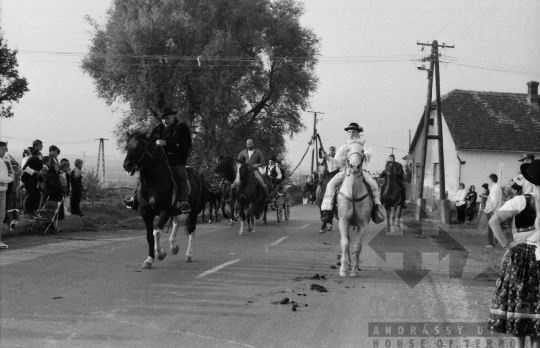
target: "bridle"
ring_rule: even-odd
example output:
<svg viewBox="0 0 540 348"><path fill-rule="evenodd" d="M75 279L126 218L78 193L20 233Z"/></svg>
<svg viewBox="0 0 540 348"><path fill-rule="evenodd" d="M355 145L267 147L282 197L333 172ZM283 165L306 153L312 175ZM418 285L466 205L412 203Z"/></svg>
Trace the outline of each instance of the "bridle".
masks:
<svg viewBox="0 0 540 348"><path fill-rule="evenodd" d="M363 151L361 152L356 151L349 154L348 153L347 162L347 167L350 168L350 160L351 156L355 154L359 155L361 159L360 164L360 170L358 175L353 175L357 177L361 177L363 176L363 172L362 168L365 156ZM351 175L353 170L349 170L349 174L347 174L347 176Z"/></svg>
<svg viewBox="0 0 540 348"><path fill-rule="evenodd" d="M146 137L143 141L145 147L142 155L136 163L135 166L135 170L137 170L137 168L140 172L146 164L146 163L139 167L139 165L147 155L151 158L155 158L154 156L157 146L156 146L152 152L151 154L148 149L147 139Z"/></svg>

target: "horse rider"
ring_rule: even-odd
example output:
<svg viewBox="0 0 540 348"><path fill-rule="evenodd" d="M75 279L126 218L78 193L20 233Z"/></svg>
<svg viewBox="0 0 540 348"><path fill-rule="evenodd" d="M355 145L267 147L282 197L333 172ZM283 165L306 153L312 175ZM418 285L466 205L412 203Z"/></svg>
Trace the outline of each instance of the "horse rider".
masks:
<svg viewBox="0 0 540 348"><path fill-rule="evenodd" d="M264 191L266 199L270 198L269 197L269 189L265 183L258 168L264 166L264 158L262 152L254 148L254 144L252 139L248 139L246 142L247 149L242 150L238 156L238 160L245 160L248 166L248 169L253 175L262 187Z"/></svg>
<svg viewBox="0 0 540 348"><path fill-rule="evenodd" d="M401 191L401 203L402 209L406 209L406 204L405 202L406 198L404 178L405 172L402 164L395 161L395 157L392 153L389 157L389 161L394 163L395 169L394 174L396 182L399 186ZM381 192L383 192L387 184L387 179L386 172L384 169L378 177L385 178L385 181L382 187Z"/></svg>
<svg viewBox="0 0 540 348"><path fill-rule="evenodd" d="M325 155L323 150L321 148L320 150L321 156L319 157L323 157L326 161L328 173L331 178L340 171L340 166L338 165L338 161L334 161L336 150L335 146L331 146L330 145L328 154Z"/></svg>
<svg viewBox="0 0 540 348"><path fill-rule="evenodd" d="M343 181L346 175L345 165L348 159L348 151L349 145L356 142L364 145L366 140L362 129L358 124L353 122L347 127L344 130L348 132L347 143L341 146L338 150L334 158L330 157L323 150L323 155L329 163L331 162L341 169L329 182L326 188L325 194L321 206L323 220L327 220L331 213L334 202L334 196L337 188ZM378 209L378 206L381 205L379 188L376 182L367 171L363 167L363 176L365 181L371 188L375 204L373 210Z"/></svg>
<svg viewBox="0 0 540 348"><path fill-rule="evenodd" d="M187 202L190 190L186 170L186 165L192 146L191 132L187 124L178 121L176 118L178 111L170 108L165 108L160 116L155 116L161 119L161 123L154 127L149 138L161 147L166 156L167 164L174 172L174 176L173 180L177 179L178 189L178 194L177 201L181 203L181 209L182 213L190 212L191 208L188 202ZM124 203L130 208L136 210L138 205L133 196L128 200L124 199Z"/></svg>
<svg viewBox="0 0 540 348"><path fill-rule="evenodd" d="M272 180L272 182L275 184L276 192L282 180L282 173L280 168L278 167L276 158L273 156L268 159L268 166L266 167L265 174L269 176Z"/></svg>

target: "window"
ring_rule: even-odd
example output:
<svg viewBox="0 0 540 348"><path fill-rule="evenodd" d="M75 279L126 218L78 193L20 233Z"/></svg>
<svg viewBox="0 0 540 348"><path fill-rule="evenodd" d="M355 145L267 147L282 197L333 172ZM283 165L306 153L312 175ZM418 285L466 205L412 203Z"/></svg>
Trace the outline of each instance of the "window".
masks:
<svg viewBox="0 0 540 348"><path fill-rule="evenodd" d="M433 126L434 124L434 120L435 119L431 118L429 120L429 126Z"/></svg>

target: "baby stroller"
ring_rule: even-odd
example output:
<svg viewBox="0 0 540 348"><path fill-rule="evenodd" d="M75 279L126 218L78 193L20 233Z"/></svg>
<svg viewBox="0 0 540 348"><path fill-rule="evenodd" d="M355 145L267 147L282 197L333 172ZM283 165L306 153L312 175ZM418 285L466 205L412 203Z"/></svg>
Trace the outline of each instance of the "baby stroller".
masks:
<svg viewBox="0 0 540 348"><path fill-rule="evenodd" d="M28 230L29 233L36 232L43 230L43 234L46 235L50 232L60 233L60 229L58 227L58 214L64 200L64 196L60 202L57 201L47 200L42 209L38 210L39 215L34 218L34 222Z"/></svg>

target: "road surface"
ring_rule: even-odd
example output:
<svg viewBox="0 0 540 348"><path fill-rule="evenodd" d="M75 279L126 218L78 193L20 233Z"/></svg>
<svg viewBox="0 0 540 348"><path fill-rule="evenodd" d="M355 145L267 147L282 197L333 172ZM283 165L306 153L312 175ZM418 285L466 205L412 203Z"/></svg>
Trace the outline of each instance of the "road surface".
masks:
<svg viewBox="0 0 540 348"><path fill-rule="evenodd" d="M359 347L487 347L490 341L505 347L512 346L508 337L492 337L483 326L487 318L495 280L481 261L475 259L451 239L437 239L405 219L406 226L402 234L387 235L382 225L370 225L364 242L360 276L341 278L335 268L341 251L336 223L332 232L318 233L319 225L317 206L301 205L292 208L290 221L278 224L273 213L269 215L269 225L258 225L254 233L238 234L239 224L229 227L225 222L198 225L195 239L193 263L184 263L185 236L179 232L180 255L173 256L168 249L167 234L162 239L169 253L164 261L155 261L153 269L141 271L140 267L147 254L146 236L143 230L86 232L74 232L57 235L16 237L8 239L10 248L0 252L0 347Z"/></svg>

